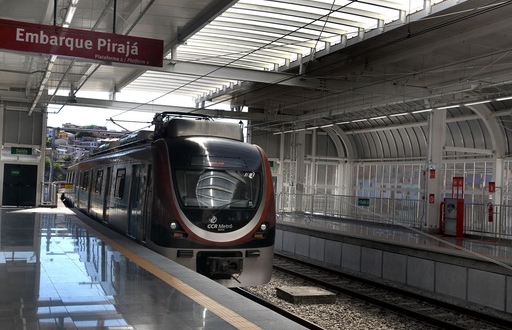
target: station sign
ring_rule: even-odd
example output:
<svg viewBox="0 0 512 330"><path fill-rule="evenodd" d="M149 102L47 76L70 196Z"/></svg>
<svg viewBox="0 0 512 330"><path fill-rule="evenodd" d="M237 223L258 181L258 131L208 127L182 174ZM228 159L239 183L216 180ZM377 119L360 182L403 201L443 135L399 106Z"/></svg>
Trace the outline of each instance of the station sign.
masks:
<svg viewBox="0 0 512 330"><path fill-rule="evenodd" d="M11 154L24 155L32 155L32 148L18 147L11 147Z"/></svg>
<svg viewBox="0 0 512 330"><path fill-rule="evenodd" d="M490 182L489 181L488 186L489 193L494 193L496 190L495 182Z"/></svg>
<svg viewBox="0 0 512 330"><path fill-rule="evenodd" d="M65 56L88 59L103 62L162 67L163 63L163 40L129 36L118 34L99 32L61 27L52 25L44 25L10 20L0 19L0 49Z"/></svg>
<svg viewBox="0 0 512 330"><path fill-rule="evenodd" d="M464 183L464 177L453 177L452 180L452 187L456 188L463 187Z"/></svg>

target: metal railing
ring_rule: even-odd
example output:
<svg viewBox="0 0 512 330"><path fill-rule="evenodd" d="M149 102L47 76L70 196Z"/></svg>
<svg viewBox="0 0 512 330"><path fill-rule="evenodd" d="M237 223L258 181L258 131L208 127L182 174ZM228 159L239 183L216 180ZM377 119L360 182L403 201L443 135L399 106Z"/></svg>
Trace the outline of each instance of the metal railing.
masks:
<svg viewBox="0 0 512 330"><path fill-rule="evenodd" d="M420 220L423 214L424 202L420 200L403 199L373 198L353 196L337 195L287 194L277 194L277 208L278 212L302 212L311 214L335 217L342 217L382 223L399 224L419 228L421 223Z"/></svg>
<svg viewBox="0 0 512 330"><path fill-rule="evenodd" d="M381 223L402 225L420 229L424 215L426 202L422 200L381 198L338 195L296 194L289 194L284 193L276 195L277 213L289 213L298 212L307 214L354 219ZM464 234L486 237L500 238L512 240L512 206L504 205L492 205L492 218L489 217L489 204L464 204Z"/></svg>
<svg viewBox="0 0 512 330"><path fill-rule="evenodd" d="M57 202L59 185L57 182L43 182L42 184L41 201L41 206L51 207L55 207L57 206Z"/></svg>
<svg viewBox="0 0 512 330"><path fill-rule="evenodd" d="M486 237L501 238L509 240L512 239L512 206L504 205L492 205L492 210L489 209L489 204L465 204L464 209L464 233L479 236Z"/></svg>

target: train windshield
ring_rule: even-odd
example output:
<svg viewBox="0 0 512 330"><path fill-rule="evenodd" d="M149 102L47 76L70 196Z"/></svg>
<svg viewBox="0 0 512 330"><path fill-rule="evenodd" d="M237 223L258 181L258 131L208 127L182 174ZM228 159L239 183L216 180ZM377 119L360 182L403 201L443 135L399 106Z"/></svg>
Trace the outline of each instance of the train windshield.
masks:
<svg viewBox="0 0 512 330"><path fill-rule="evenodd" d="M233 208L244 209L254 209L258 206L261 192L261 174L253 171L223 170L209 170L176 170L176 177L179 196L181 203L185 208L218 209L229 209Z"/></svg>

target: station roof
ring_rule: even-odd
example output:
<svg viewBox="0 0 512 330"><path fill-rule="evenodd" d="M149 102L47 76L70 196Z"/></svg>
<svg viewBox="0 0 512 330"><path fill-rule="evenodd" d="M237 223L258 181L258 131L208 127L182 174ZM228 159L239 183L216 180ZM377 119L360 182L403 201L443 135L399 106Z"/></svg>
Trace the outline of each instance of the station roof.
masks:
<svg viewBox="0 0 512 330"><path fill-rule="evenodd" d="M5 106L33 111L52 105L51 111L58 111L71 102L70 94L76 95L77 105L126 110L126 115L135 111L159 112L166 111L198 112L221 117L247 119L254 128L273 133L312 127L340 126L344 131L371 130L394 125L414 125L425 118L422 110L481 102L496 102L512 95L511 31L509 24L512 7L510 1L418 0L370 0L360 1L338 0L285 0L273 1L251 0L136 0L24 0L10 1L2 0L0 18L17 21L163 40L163 65L159 67L119 64L74 57L11 51L0 45L0 99ZM104 97L90 96L93 91L103 93ZM127 96L136 96L136 101L128 100ZM147 92L144 97L138 96L141 91Z"/></svg>

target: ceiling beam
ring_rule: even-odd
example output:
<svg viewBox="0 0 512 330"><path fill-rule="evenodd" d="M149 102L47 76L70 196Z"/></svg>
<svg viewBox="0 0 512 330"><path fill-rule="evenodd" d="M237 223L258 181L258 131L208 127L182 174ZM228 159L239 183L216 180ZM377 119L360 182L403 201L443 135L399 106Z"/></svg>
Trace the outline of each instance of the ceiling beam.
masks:
<svg viewBox="0 0 512 330"><path fill-rule="evenodd" d="M107 100L103 100L88 98L80 98L76 97L77 103L73 103L72 106L81 107L103 108L111 110L140 112L159 113L167 111L187 113L202 114L210 116L214 118L222 118L242 120L261 121L267 122L270 121L279 121L286 122L293 121L296 116L282 115L277 115L264 113L248 112L230 111L219 109L201 109L186 107L151 104L144 104L129 102ZM52 103L58 105L69 105L67 96L55 96Z"/></svg>
<svg viewBox="0 0 512 330"><path fill-rule="evenodd" d="M164 66L160 69L158 68L153 71L165 72L175 74L203 77L207 76L211 78L244 81L271 84L277 84L298 87L317 89L321 87L320 79L314 78L305 78L295 74L253 70L247 69L226 67L204 64L185 62L174 62Z"/></svg>
<svg viewBox="0 0 512 330"><path fill-rule="evenodd" d="M199 31L205 26L222 14L228 9L238 2L238 0L218 0L214 1L214 5L205 9L202 13L189 24L179 31L176 37L167 44L164 49L164 53L168 53L170 51L176 46L183 43L189 38Z"/></svg>
<svg viewBox="0 0 512 330"><path fill-rule="evenodd" d="M219 16L226 10L235 4L238 0L217 0L212 7L207 8L196 18L189 24L179 31L178 32L176 37L164 46L164 55L168 54L179 45L195 34L202 28ZM111 90L110 93L114 93L122 89L145 72L145 71L155 69L153 68L148 68L146 69L142 68L137 70L115 86L115 90Z"/></svg>
<svg viewBox="0 0 512 330"><path fill-rule="evenodd" d="M494 150L483 149L477 148L457 147L449 146L445 146L443 147L444 151L462 153L479 154L492 155L494 154Z"/></svg>

